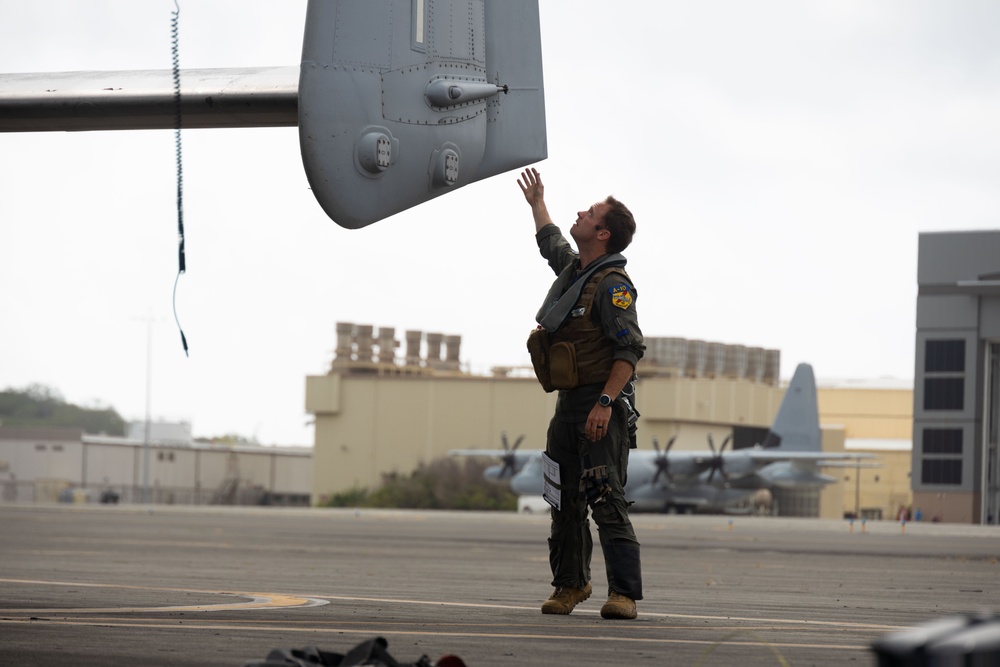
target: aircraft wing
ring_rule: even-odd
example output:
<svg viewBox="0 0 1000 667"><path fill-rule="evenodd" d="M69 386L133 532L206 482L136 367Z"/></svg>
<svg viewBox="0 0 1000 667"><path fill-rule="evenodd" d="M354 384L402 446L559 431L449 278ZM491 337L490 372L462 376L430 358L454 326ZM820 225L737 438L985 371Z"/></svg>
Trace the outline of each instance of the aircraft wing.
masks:
<svg viewBox="0 0 1000 667"><path fill-rule="evenodd" d="M867 460L863 461L861 459L868 459L877 456L870 454L862 456L854 456L850 459L826 460L819 461L816 465L820 467L839 468L882 468L883 464Z"/></svg>
<svg viewBox="0 0 1000 667"><path fill-rule="evenodd" d="M483 470L483 478L490 482L507 484L511 490L520 495L540 495L542 491L542 476L540 463L542 450L518 450L515 443L515 448L499 449L454 449L447 453L452 456L492 457L500 462Z"/></svg>
<svg viewBox="0 0 1000 667"><path fill-rule="evenodd" d="M168 70L138 70L132 71L0 74L0 132L90 131L107 130L174 129L177 120L172 72ZM250 68L185 70L181 72L183 84L180 99L182 128L267 127L298 125L298 67Z"/></svg>
<svg viewBox="0 0 1000 667"><path fill-rule="evenodd" d="M541 450L514 450L492 449L455 449L448 452L448 456L483 457L488 457L504 461L516 472L522 470L524 466L534 459L540 458L543 453ZM486 476L489 477L489 471Z"/></svg>
<svg viewBox="0 0 1000 667"><path fill-rule="evenodd" d="M815 452L770 450L760 448L733 451L729 455L737 455L744 454L760 466L770 463L786 461L793 462L811 462L817 465L825 465L825 462L850 461L878 458L873 454L867 453Z"/></svg>
<svg viewBox="0 0 1000 667"><path fill-rule="evenodd" d="M531 458L539 456L543 453L541 450L524 450L506 451L502 449L455 449L447 451L449 456L480 456L497 458L501 458L513 455L515 459L520 463L529 461Z"/></svg>
<svg viewBox="0 0 1000 667"><path fill-rule="evenodd" d="M629 454L629 461L635 460L645 463L653 463L659 457L666 456L670 462L686 462L697 463L708 462L711 458L711 453L707 452L688 450L672 451L661 454L655 451L644 449L632 449Z"/></svg>

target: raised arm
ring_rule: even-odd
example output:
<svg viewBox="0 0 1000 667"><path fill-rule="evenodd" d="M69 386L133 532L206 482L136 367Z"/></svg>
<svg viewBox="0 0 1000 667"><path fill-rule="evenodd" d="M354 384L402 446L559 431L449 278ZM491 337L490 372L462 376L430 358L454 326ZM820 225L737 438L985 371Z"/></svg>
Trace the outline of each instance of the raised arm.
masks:
<svg viewBox="0 0 1000 667"><path fill-rule="evenodd" d="M544 186L536 169L532 168L522 172L521 176L518 180L518 184L527 202L530 206L535 223L536 233L547 225L553 224L548 212L544 199Z"/></svg>

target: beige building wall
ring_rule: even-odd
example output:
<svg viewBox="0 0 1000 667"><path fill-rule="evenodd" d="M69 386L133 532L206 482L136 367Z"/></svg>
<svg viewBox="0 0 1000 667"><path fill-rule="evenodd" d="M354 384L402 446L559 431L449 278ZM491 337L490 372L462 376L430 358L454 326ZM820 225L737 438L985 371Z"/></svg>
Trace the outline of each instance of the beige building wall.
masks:
<svg viewBox="0 0 1000 667"><path fill-rule="evenodd" d="M495 376L471 376L450 369L441 371L425 360L407 359L408 366L372 361L368 353L349 360L351 346L346 340L338 344L338 358L328 375L306 378L306 410L315 415L312 503L321 503L332 495L358 488L379 488L386 473L406 474L456 448L501 449L501 432L506 432L510 442L524 434L523 449L543 449L556 395L543 393L533 376L514 377L510 368ZM676 435L675 450L708 450L709 435L718 448L735 426L766 428L772 424L785 389L759 379L656 374L655 369L648 369L636 387L639 422L638 448L652 451L654 437L662 448ZM912 389L819 386L818 399L824 451L843 451L853 439L910 439L912 431ZM879 458L880 468L861 468L859 487L856 468L828 468L823 471L838 480L820 492L820 516L835 519L858 508L890 518L901 504L911 505L909 453L872 449Z"/></svg>
<svg viewBox="0 0 1000 667"><path fill-rule="evenodd" d="M334 494L357 488L379 488L384 474L394 472L406 474L456 448L501 449L501 432L506 432L511 442L525 434L522 449L544 449L547 428L555 407L555 394L545 394L535 379L420 372L366 372L338 369L328 375L306 378L306 411L315 414L314 471L312 501L319 504ZM655 377L640 380L636 388L637 408L640 412L638 448L652 451L654 437L663 449L670 437L677 435L674 450L708 450L708 435L719 448L734 424L764 428L772 424L784 389L747 380Z"/></svg>
<svg viewBox="0 0 1000 667"><path fill-rule="evenodd" d="M501 449L501 432L506 431L511 441L524 434L523 449L542 449L549 420L554 409L555 395L543 392L534 379L453 375L404 375L338 372L329 375L308 377L306 388L307 411L315 414L313 502L319 503L332 494L356 488L379 488L384 473L408 473L456 448Z"/></svg>
<svg viewBox="0 0 1000 667"><path fill-rule="evenodd" d="M638 409L642 416L639 423L639 449L652 449L652 438L656 437L662 447L671 436L678 435L673 449L686 450L708 450L707 437L711 434L717 448L735 425L765 428L772 424L784 392L781 388L744 379L716 378L653 377L640 379L636 392Z"/></svg>
<svg viewBox="0 0 1000 667"><path fill-rule="evenodd" d="M913 388L860 388L848 386L817 386L817 399L822 423L843 424L847 439L903 439L912 440L913 412Z"/></svg>
<svg viewBox="0 0 1000 667"><path fill-rule="evenodd" d="M850 452L873 454L878 457L874 467L863 466L831 469L828 474L841 477L844 511L856 514L859 518L897 520L900 508L916 509L911 486L911 448L899 449L900 443L912 442L913 408L913 388L866 386L853 386L849 384L827 385L816 388L821 423L825 425L837 424L844 430ZM931 518L926 511L922 511L924 521Z"/></svg>
<svg viewBox="0 0 1000 667"><path fill-rule="evenodd" d="M842 519L845 511L843 486L844 482L842 476L838 474L840 469L824 469L820 471L838 480L821 489L819 503L820 509L819 518L828 519ZM845 452L846 433L842 428L835 426L821 426L822 438L822 450L826 452Z"/></svg>
<svg viewBox="0 0 1000 667"><path fill-rule="evenodd" d="M844 511L854 514L860 518L896 520L900 508L910 508L913 502L910 480L911 455L909 450L901 451L878 449L859 450L851 449L852 452L860 451L877 455L877 467L857 467L849 466L839 470L842 480Z"/></svg>

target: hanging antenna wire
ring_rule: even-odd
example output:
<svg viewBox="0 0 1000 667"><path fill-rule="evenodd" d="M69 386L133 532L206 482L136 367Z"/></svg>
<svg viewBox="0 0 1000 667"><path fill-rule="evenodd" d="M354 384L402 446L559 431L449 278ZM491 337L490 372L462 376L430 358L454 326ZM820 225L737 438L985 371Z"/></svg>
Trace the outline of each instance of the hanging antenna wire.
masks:
<svg viewBox="0 0 1000 667"><path fill-rule="evenodd" d="M181 131L181 99L179 57L179 32L178 28L180 8L177 0L174 0L176 11L172 13L171 28L174 91L175 125L175 144L177 175L177 208L179 241L178 252L179 269L175 281L173 292L173 312L180 334L185 355L188 356L188 345L177 315L176 302L177 285L181 274L186 273L185 246L185 241L183 219L183 181Z"/></svg>

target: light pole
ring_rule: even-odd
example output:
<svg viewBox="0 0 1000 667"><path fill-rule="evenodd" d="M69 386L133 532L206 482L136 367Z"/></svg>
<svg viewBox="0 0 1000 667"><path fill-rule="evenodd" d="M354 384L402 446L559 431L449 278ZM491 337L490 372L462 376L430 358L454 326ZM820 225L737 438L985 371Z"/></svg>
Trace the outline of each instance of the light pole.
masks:
<svg viewBox="0 0 1000 667"><path fill-rule="evenodd" d="M855 510L854 514L856 519L860 519L860 477L861 463L860 459L856 459L855 493Z"/></svg>
<svg viewBox="0 0 1000 667"><path fill-rule="evenodd" d="M148 505L151 501L149 481L150 471L150 441L151 419L151 404L152 336L154 317L146 318L147 330L146 371L145 416L143 446L143 481L142 502Z"/></svg>

